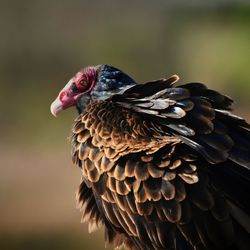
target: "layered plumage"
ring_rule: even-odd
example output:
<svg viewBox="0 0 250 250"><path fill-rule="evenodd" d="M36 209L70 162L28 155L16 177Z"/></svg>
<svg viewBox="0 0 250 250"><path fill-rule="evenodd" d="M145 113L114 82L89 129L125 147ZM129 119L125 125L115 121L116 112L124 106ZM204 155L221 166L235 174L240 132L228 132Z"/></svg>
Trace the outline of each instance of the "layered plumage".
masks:
<svg viewBox="0 0 250 250"><path fill-rule="evenodd" d="M146 83L142 85L136 84L134 80L120 71L107 65L96 67L95 84L76 100L75 105L79 112L72 130L72 155L73 163L79 166L82 172L82 181L77 194L78 204L83 213L82 221L88 221L90 232L102 225L105 227L105 237L107 242L112 242L114 247L125 246L132 249L250 249L250 184L250 126L245 120L230 113L232 100L200 83L190 83L176 87L174 83L178 80L177 76Z"/></svg>

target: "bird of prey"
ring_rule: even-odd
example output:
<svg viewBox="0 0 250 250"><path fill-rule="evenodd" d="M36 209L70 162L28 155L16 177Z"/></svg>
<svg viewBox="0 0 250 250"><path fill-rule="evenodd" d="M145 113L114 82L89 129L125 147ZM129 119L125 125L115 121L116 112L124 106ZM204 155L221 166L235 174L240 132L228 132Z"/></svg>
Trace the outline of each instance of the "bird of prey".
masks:
<svg viewBox="0 0 250 250"><path fill-rule="evenodd" d="M117 68L107 65L99 65L85 68L72 77L51 105L51 111L54 115L74 105L79 113L74 122L71 139L73 163L81 169L81 183L77 192L78 204L83 213L82 220L89 222L89 230L93 231L100 226L104 226L106 243L112 243L114 247L124 247L130 249L186 249L250 249L250 126L244 119L234 115L230 112L233 101L228 97L210 89L202 83L194 82L176 86L177 75L145 83L139 84L129 76Z"/></svg>

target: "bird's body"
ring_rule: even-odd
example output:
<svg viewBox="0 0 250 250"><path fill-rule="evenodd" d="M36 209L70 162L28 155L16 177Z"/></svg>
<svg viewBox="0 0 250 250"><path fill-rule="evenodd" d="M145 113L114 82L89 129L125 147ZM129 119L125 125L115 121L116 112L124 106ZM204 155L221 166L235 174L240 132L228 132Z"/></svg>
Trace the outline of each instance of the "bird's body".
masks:
<svg viewBox="0 0 250 250"><path fill-rule="evenodd" d="M78 82L77 76L70 81L70 91L66 89L66 94L60 93L59 100L50 108L54 114L69 106L75 105L79 112L72 130L72 162L82 169L82 181L77 194L78 203L83 213L83 221L88 221L90 231L104 224L106 241L112 242L116 248L123 245L133 249L250 249L250 221L249 217L250 199L250 139L249 124L243 119L233 115L229 111L232 103L231 99L207 88L203 83L190 83L178 87L174 87L177 76L140 85L136 84L134 80L120 71L107 65L102 65L84 71L82 75L91 72L93 82L88 78L89 85L84 85L84 92L80 87L76 92L78 97L73 104L69 100L77 95L67 95L68 99L63 99L65 95L76 87ZM62 108L64 100L70 104ZM80 80L86 82L86 78L80 76Z"/></svg>

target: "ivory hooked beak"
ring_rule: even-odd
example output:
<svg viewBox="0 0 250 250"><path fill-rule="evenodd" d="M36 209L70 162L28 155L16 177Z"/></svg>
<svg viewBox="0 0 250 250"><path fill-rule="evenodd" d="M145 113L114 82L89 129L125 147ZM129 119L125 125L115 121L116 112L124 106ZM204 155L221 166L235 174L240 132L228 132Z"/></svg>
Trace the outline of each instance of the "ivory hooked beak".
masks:
<svg viewBox="0 0 250 250"><path fill-rule="evenodd" d="M53 116L57 117L58 113L61 113L59 112L63 111L63 107L62 102L58 99L60 98L56 98L54 102L51 104L50 109L51 112Z"/></svg>

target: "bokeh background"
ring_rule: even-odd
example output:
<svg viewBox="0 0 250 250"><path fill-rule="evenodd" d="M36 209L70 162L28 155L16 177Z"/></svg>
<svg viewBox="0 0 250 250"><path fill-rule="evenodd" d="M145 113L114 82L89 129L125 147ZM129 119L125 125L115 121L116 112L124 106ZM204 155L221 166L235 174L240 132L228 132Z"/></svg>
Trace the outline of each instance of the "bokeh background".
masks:
<svg viewBox="0 0 250 250"><path fill-rule="evenodd" d="M75 109L69 109L56 119L52 117L49 111L50 104L59 91L73 74L84 66L106 63L116 66L122 69L140 82L168 76L175 73L180 74L181 82L196 81L206 82L211 87L222 91L237 100L235 110L239 114L249 118L250 90L250 1L224 1L136 0L119 1L119 0L93 1L75 0L70 1L42 0L12 0L4 1L0 0L0 173L0 249L104 249L103 231L88 235L86 224L80 224L80 214L75 205L75 191L80 180L80 170L72 166L70 156L70 145L67 140L73 119L76 115Z"/></svg>

